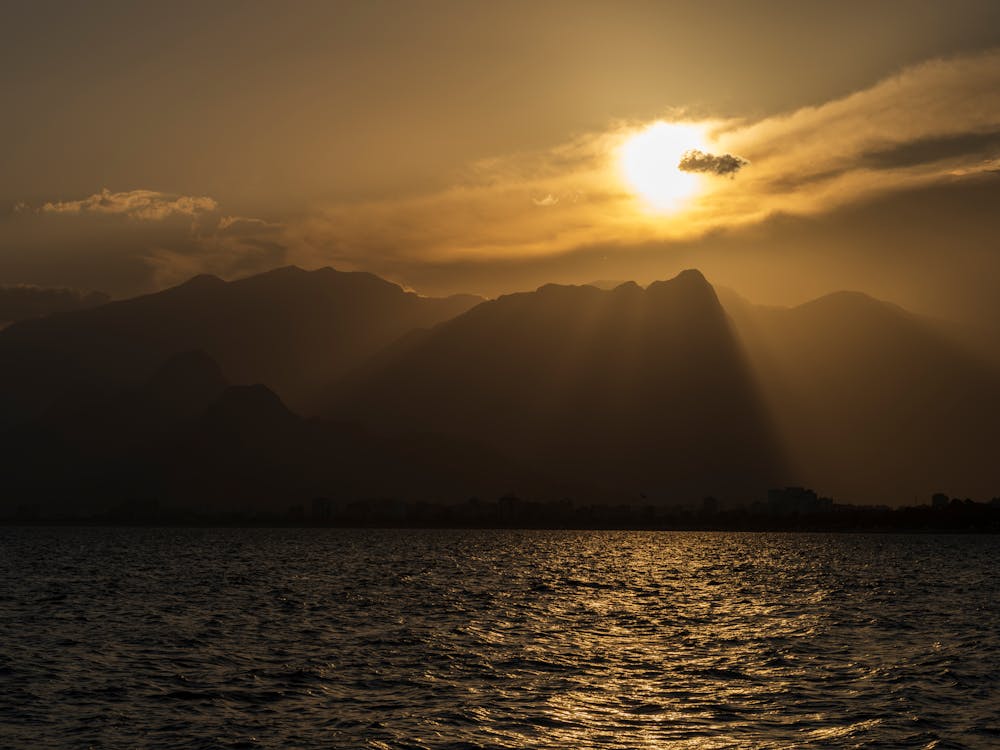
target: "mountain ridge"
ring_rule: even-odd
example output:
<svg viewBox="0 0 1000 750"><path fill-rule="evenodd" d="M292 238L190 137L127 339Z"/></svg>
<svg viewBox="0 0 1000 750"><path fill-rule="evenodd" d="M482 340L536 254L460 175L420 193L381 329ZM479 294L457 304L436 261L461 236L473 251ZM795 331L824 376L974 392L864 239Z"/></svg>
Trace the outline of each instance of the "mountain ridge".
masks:
<svg viewBox="0 0 1000 750"><path fill-rule="evenodd" d="M780 460L765 417L756 406L752 374L746 370L726 316L712 288L699 272L691 271L643 290L633 283L607 292L588 285L545 285L532 292L516 293L485 302L432 330L424 339L348 389L328 413L361 420L377 429L400 432L417 429L479 439L516 458L556 467L558 480L588 475L595 486L628 488L629 493L672 495L735 488L738 474L775 477ZM684 478L673 481L656 464L666 464ZM675 367L673 357L686 359L687 368ZM688 455L682 459L675 455L686 442ZM683 401L694 394L698 409ZM720 470L723 452L730 465ZM731 426L720 415L728 410Z"/></svg>
<svg viewBox="0 0 1000 750"><path fill-rule="evenodd" d="M265 465L283 461L287 468L269 477L271 492L293 466L316 488L341 486L321 468L331 450L349 452L361 467L380 464L367 450L421 457L412 488L348 470L355 493L371 486L421 494L420 481L451 490L520 487L572 488L574 495L666 502L712 495L758 499L770 485L802 483L839 498L892 503L942 490L969 496L994 496L1000 484L993 458L1000 450L995 428L1000 415L1000 370L965 351L926 318L859 292L835 292L791 308L757 306L713 285L695 268L644 287L628 281L603 290L592 285L549 284L473 304L477 298L423 298L369 273L286 267L232 282L205 275L153 295L27 322L0 333L0 427L25 423L30 445L48 445L46 434L61 441L71 464L96 449L108 461L117 450L126 476L130 442L158 439L166 452L217 476L198 454L219 450L234 472L240 449ZM280 376L312 369L313 398L290 404L281 393ZM233 378L206 344L245 356ZM447 481L463 445L478 445L472 465ZM270 434L287 432L312 463L296 459ZM331 342L350 342L355 335L366 345L338 349L336 363L321 364ZM243 447L211 449L205 430L238 440ZM191 452L177 442L181 424L200 449ZM357 424L362 433L345 432L332 424ZM476 473L508 479L476 482ZM104 435L88 447L88 432ZM216 417L202 420L212 403ZM87 356L104 367L87 368ZM142 466L157 459L143 453Z"/></svg>
<svg viewBox="0 0 1000 750"><path fill-rule="evenodd" d="M229 282L205 274L179 285L156 293L110 303L91 309L20 322L0 331L0 361L18 359L23 370L35 358L64 356L75 378L103 379L120 384L142 382L164 359L178 352L199 349L210 354L236 383L266 382L300 410L309 411L311 399L328 383L413 328L433 325L473 306L478 300L472 297L424 298L365 272L342 272L329 268L308 271L295 267L283 268ZM32 394L31 372L21 383L29 413L48 397L43 391ZM0 373L0 390L12 391L16 385Z"/></svg>

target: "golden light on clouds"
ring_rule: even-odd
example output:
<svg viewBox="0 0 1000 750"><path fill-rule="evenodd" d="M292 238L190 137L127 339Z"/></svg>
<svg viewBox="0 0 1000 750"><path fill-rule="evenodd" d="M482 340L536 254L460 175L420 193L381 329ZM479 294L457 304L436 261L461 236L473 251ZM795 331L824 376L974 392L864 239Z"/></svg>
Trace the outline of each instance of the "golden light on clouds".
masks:
<svg viewBox="0 0 1000 750"><path fill-rule="evenodd" d="M471 162L427 188L316 201L295 214L259 216L202 193L181 194L142 188L107 190L34 203L18 201L6 222L6 242L12 255L40 245L136 248L132 255L158 286L203 271L231 277L283 263L369 270L401 279L399 269L540 259L599 248L613 258L616 248L649 247L653 253L718 232L739 231L775 216L817 216L885 194L996 178L1000 147L1000 49L986 53L924 62L841 98L757 119L694 119L679 109L647 120L611 120L601 129L581 132L539 148L497 154Z"/></svg>
<svg viewBox="0 0 1000 750"><path fill-rule="evenodd" d="M683 206L684 202L695 194L700 186L701 178L698 174L683 171L678 167L685 154L692 151L705 149L705 138L702 129L692 124L658 121L628 138L620 147L618 156L621 170L626 183L643 201L646 206L659 213L673 213Z"/></svg>

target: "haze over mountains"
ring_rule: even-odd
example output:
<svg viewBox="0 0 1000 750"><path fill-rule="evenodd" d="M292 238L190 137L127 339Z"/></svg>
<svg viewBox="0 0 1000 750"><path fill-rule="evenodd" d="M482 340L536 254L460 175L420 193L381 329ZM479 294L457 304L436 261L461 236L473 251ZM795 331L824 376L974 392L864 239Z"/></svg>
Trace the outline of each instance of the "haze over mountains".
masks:
<svg viewBox="0 0 1000 750"><path fill-rule="evenodd" d="M924 499L932 487L966 497L993 497L1000 489L1000 371L992 361L952 338L937 323L862 294L841 291L791 309L755 307L732 299L727 307L748 353L799 480L817 485L835 496L894 503Z"/></svg>
<svg viewBox="0 0 1000 750"><path fill-rule="evenodd" d="M436 329L358 376L331 412L367 422L378 429L400 432L420 430L474 439L525 462L533 462L564 483L581 480L633 499L640 494L659 499L715 494L746 495L781 479L783 463L751 371L715 293L698 271L687 271L671 281L658 282L643 290L632 282L606 292L590 286L571 287L547 285L532 293L508 295L485 303Z"/></svg>
<svg viewBox="0 0 1000 750"><path fill-rule="evenodd" d="M149 377L173 353L201 349L217 361L227 376L240 383L265 383L297 410L310 411L317 395L331 382L414 327L426 327L450 319L482 300L466 295L440 299L420 297L368 273L342 273L329 268L308 272L292 266L231 282L211 276L198 276L183 284L158 293L117 302L75 314L59 315L18 323L5 330L0 345L0 365L14 361L0 377L0 393L17 392L22 401L42 369L46 380L107 381L123 384L138 383ZM52 383L36 398L28 399L31 407L41 406ZM56 373L46 361L51 356L59 362Z"/></svg>
<svg viewBox="0 0 1000 750"><path fill-rule="evenodd" d="M57 312L85 309L105 304L110 301L110 296L101 292L83 292L76 290L61 288L45 288L28 285L16 285L12 286L0 286L0 329L13 322L44 316Z"/></svg>
<svg viewBox="0 0 1000 750"><path fill-rule="evenodd" d="M552 500L564 496L636 503L685 501L711 494L734 501L756 499L772 486L800 482L842 500L896 504L940 490L975 497L996 495L1000 477L994 458L1000 448L1000 378L994 366L965 351L928 321L863 295L840 293L791 309L760 308L715 290L697 270L642 288L630 282L607 289L550 285L489 301L468 297L425 299L369 274L285 268L233 282L203 276L157 294L18 323L0 333L0 462L7 484L4 503L99 507L137 498L221 508L281 508L316 497L460 500L509 492Z"/></svg>

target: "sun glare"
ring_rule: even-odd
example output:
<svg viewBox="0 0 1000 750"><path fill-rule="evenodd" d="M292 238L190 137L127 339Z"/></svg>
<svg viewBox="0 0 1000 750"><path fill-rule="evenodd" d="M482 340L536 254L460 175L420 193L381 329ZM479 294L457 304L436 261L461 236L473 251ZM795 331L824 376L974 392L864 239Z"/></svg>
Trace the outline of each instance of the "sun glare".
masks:
<svg viewBox="0 0 1000 750"><path fill-rule="evenodd" d="M700 178L697 174L681 171L678 166L685 152L694 149L705 149L704 138L700 129L694 125L669 123L661 121L628 138L621 147L619 152L620 166L626 181L631 188L649 207L658 212L669 213L678 210L686 199L690 198L698 189Z"/></svg>

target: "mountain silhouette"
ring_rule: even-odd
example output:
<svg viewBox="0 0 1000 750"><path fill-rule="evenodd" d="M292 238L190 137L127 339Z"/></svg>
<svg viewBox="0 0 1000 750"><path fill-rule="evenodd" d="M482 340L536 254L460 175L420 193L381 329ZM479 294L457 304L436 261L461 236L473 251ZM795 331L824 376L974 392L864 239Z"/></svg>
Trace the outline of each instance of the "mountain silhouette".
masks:
<svg viewBox="0 0 1000 750"><path fill-rule="evenodd" d="M87 382L142 383L166 358L178 352L200 350L215 359L234 383L266 383L299 411L309 412L316 392L412 328L431 326L463 312L481 300L468 295L442 299L424 298L368 273L345 273L326 268L308 272L293 266L231 282L202 275L176 287L154 294L78 311L17 323L0 332L0 392L6 396L7 418L35 414L57 394Z"/></svg>
<svg viewBox="0 0 1000 750"><path fill-rule="evenodd" d="M43 430L69 444L78 443L85 452L95 452L111 447L111 452L117 451L150 434L156 433L201 414L227 390L228 384L218 365L202 351L180 353L169 358L146 382L136 386L120 386L102 382L80 385L56 398L30 425L33 430Z"/></svg>
<svg viewBox="0 0 1000 750"><path fill-rule="evenodd" d="M181 352L170 357L154 374L145 385L145 392L151 400L177 420L189 419L201 413L221 395L229 384L219 365L203 351L197 351Z"/></svg>
<svg viewBox="0 0 1000 750"><path fill-rule="evenodd" d="M762 491L782 474L782 460L776 439L759 398L752 373L726 315L710 285L698 271L685 271L675 278L642 288L630 282L608 291L589 286L545 285L534 292L508 295L483 304L404 343L344 384L327 413L360 421L381 432L397 434L420 431L479 441L560 481L582 483L627 497L678 500L710 493L745 497Z"/></svg>
<svg viewBox="0 0 1000 750"><path fill-rule="evenodd" d="M152 468L157 462L150 445L206 411L229 387L217 364L202 352L184 352L170 358L143 384L123 386L101 381L79 382L61 393L34 418L0 430L0 472L4 477L6 502L42 500L48 505L74 511L89 509L101 504L154 492L158 479Z"/></svg>
<svg viewBox="0 0 1000 750"><path fill-rule="evenodd" d="M1000 432L1000 370L945 334L935 322L859 293L841 291L793 308L761 308L726 293L726 305L744 343L800 480L835 496L876 503L922 500L933 490L943 488L962 496L991 497L1000 485Z"/></svg>
<svg viewBox="0 0 1000 750"><path fill-rule="evenodd" d="M38 417L0 432L0 470L4 490L0 495L0 513L10 513L19 505L39 507L61 516L102 512L143 501L206 512L253 513L284 513L288 507L321 496L347 503L383 497L456 502L475 494L493 498L513 489L549 496L563 490L529 469L517 467L483 447L434 435L389 438L373 435L356 424L303 418L291 411L272 390L262 385L228 385L218 365L202 352L187 352L170 357L145 384L125 387L105 383L78 387L60 396Z"/></svg>
<svg viewBox="0 0 1000 750"><path fill-rule="evenodd" d="M17 324L0 334L0 463L4 503L36 502L71 512L144 498L224 512L271 512L321 496L348 503L383 498L438 502L504 495L649 504L696 499L758 500L769 487L797 482L846 501L899 504L939 490L970 497L992 497L1000 483L996 457L1000 452L1000 372L932 321L859 293L839 292L793 308L760 307L711 286L697 270L642 288L630 281L611 288L550 285L474 305L472 298L423 299L370 275L288 268L233 283L205 276L155 295ZM311 412L288 403L275 382L298 394ZM234 378L203 342L230 359L241 375Z"/></svg>

